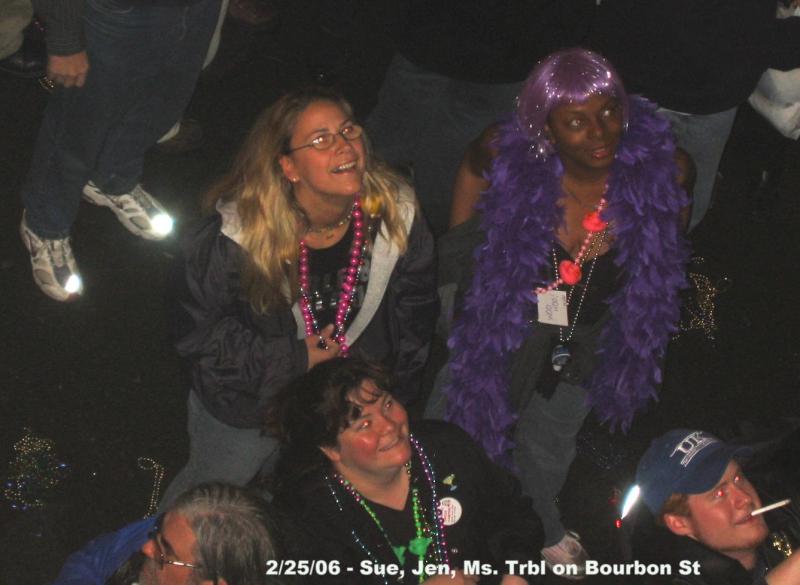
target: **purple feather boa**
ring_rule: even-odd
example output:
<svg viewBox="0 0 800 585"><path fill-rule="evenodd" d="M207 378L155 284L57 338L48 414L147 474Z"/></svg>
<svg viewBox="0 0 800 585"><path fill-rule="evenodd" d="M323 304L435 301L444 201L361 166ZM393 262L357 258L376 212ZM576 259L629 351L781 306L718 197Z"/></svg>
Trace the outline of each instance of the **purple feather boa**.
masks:
<svg viewBox="0 0 800 585"><path fill-rule="evenodd" d="M475 251L475 276L450 339L452 380L446 391L449 397L447 419L465 428L493 458L502 459L513 446L510 436L515 420L508 398L510 358L532 330L527 320L536 297L533 288L545 286L555 229L563 220L557 201L561 193L560 181L563 169L558 156L551 156L545 161L535 158L526 137L514 119L501 125L495 144L498 150L491 172L491 185L479 205L486 242ZM654 106L642 98L631 97L630 124L622 139L608 180L607 207L602 216L612 225L617 264L624 278L621 288L608 300L612 317L601 333L598 365L588 385L588 402L602 421L628 429L636 412L657 397L656 390L661 381L661 363L669 338L676 330L680 308L679 291L686 287L685 269L689 253L679 220L679 211L689 203L687 195L676 182L675 146L667 121L656 114Z"/></svg>

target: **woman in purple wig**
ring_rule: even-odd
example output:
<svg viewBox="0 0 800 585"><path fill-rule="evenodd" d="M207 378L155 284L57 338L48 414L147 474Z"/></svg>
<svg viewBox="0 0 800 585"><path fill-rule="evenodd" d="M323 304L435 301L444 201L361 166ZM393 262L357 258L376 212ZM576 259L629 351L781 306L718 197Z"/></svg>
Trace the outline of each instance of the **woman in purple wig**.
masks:
<svg viewBox="0 0 800 585"><path fill-rule="evenodd" d="M555 502L575 454L575 438L588 412L593 409L600 419L627 430L635 414L656 397L665 347L679 320L679 292L684 286L688 249L684 239L682 214L689 201L686 185L693 165L686 154L676 149L667 121L656 114L654 105L641 98L627 95L617 74L603 56L581 49L570 49L550 55L532 70L519 96L517 108L508 119L488 129L468 150L457 179L452 223L463 221L478 210L483 241L475 251L474 275L450 339L451 354L447 417L469 431L493 457L514 464L544 523L546 539L543 555L548 563L577 563L581 568L587 557L575 534L564 530Z"/></svg>

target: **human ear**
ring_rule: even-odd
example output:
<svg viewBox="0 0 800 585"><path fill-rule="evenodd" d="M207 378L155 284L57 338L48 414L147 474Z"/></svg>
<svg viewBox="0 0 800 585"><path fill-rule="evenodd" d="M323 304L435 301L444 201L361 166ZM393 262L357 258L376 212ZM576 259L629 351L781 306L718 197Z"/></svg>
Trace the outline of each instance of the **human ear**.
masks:
<svg viewBox="0 0 800 585"><path fill-rule="evenodd" d="M140 550L143 554L149 558L154 559L158 556L158 554L154 540L150 537L142 546Z"/></svg>
<svg viewBox="0 0 800 585"><path fill-rule="evenodd" d="M689 518L690 517L673 514L664 514L663 519L664 523L668 530L669 530L675 534L682 536L688 536L695 539L693 528Z"/></svg>
<svg viewBox="0 0 800 585"><path fill-rule="evenodd" d="M319 448L323 453L331 462L336 463L341 462L341 455L340 451L338 447L320 446Z"/></svg>
<svg viewBox="0 0 800 585"><path fill-rule="evenodd" d="M281 167L282 171L284 175L290 182L295 183L299 180L297 176L296 169L294 163L288 155L282 155L279 159L279 163Z"/></svg>

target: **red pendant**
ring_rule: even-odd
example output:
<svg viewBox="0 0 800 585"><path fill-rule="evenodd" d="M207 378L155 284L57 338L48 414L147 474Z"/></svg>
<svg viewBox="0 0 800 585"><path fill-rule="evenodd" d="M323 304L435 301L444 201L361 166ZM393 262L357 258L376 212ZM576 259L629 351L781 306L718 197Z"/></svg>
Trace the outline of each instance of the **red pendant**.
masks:
<svg viewBox="0 0 800 585"><path fill-rule="evenodd" d="M594 233L602 231L607 228L608 222L601 219L599 211L594 211L586 214L583 219L582 224L587 231Z"/></svg>
<svg viewBox="0 0 800 585"><path fill-rule="evenodd" d="M582 277L581 267L572 260L562 260L559 264L559 276L564 283L568 285L573 285L579 282Z"/></svg>

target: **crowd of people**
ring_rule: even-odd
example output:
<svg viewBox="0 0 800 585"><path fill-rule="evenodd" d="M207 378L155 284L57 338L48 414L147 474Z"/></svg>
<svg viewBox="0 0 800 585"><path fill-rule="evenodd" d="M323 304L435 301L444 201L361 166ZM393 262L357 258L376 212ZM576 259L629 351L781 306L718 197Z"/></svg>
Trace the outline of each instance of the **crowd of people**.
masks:
<svg viewBox="0 0 800 585"><path fill-rule="evenodd" d="M690 252L686 233L703 218L735 102L715 104L723 90L687 101L663 101L629 70L623 78L645 94L631 95L613 65L599 53L579 47L548 51L572 38L562 34L559 42L478 44L491 58L514 55L504 75L481 76L475 63L464 72L447 60L420 62L418 43L400 43L374 113L363 128L346 99L331 89L314 87L289 91L260 114L230 169L207 193L205 217L184 230L171 281L173 335L190 384L188 403L189 460L167 488L156 515L100 538L67 560L57 585L206 583L244 585L289 582L523 584L543 577L519 568L542 565L572 580L586 577L592 560L577 534L564 525L556 502L576 453L576 437L590 411L612 427L626 429L659 393L668 341L677 329ZM31 256L34 279L44 293L61 302L80 297L84 286L71 248L70 233L81 199L110 208L128 230L146 239L164 239L172 230L172 218L140 183L145 153L181 119L227 6L219 1L36 0L47 28L48 74L54 83L23 194L22 238ZM653 545L641 555L654 563L698 562L671 583L799 583L800 557L790 555L800 536L796 503L760 515L761 499L740 468L741 451L702 431L678 429L656 439L641 459L636 479L654 534L675 544ZM753 26L780 31L786 44L757 53L736 86L755 85L752 71L800 64L789 36L800 23L773 24L766 12L751 12ZM431 386L424 383L438 321L448 336L449 357ZM401 20L409 40L424 34L430 22L409 10ZM434 237L443 233L462 248L437 255ZM462 108L463 118L440 116L423 132L431 113ZM699 117L707 144L687 139ZM418 120L402 119L410 99L417 99ZM509 12L502 24L516 25L506 41L525 37ZM437 264L454 278L445 288L437 280ZM586 33L585 41L602 49L605 37ZM725 92L725 100L743 101L748 94ZM626 3L609 1L606 17ZM441 93L428 101L421 85Z"/></svg>

